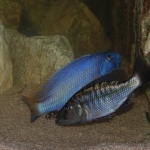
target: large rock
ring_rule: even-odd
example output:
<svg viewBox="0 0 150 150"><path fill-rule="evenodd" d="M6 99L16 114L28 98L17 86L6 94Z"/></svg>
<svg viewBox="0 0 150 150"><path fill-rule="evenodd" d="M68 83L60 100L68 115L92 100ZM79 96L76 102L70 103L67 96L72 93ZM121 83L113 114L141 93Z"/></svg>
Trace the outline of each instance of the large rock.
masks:
<svg viewBox="0 0 150 150"><path fill-rule="evenodd" d="M13 2L10 0L0 0L0 18L3 22L4 26L8 28L18 29L20 21L21 10L21 6L15 2Z"/></svg>
<svg viewBox="0 0 150 150"><path fill-rule="evenodd" d="M141 24L141 38L142 48L143 54L145 55L145 59L146 58L148 63L150 64L150 33L149 29L150 27L150 9L145 9L147 10L145 15L142 19ZM146 93L148 100L148 111L150 115L150 86L146 89Z"/></svg>
<svg viewBox="0 0 150 150"><path fill-rule="evenodd" d="M26 84L39 83L45 79L46 77L50 77L53 74L59 69L68 63L74 58L72 49L68 41L65 37L60 35L52 36L37 36L29 38L22 35L18 33L13 31L9 31L8 38L12 37L10 43L9 42L13 66L13 75L14 83L17 84Z"/></svg>
<svg viewBox="0 0 150 150"><path fill-rule="evenodd" d="M150 26L150 8L149 11L148 10L146 14L143 18L141 24L141 32L142 30L141 34L141 38L142 48L144 55L147 55L150 51L150 34L149 30Z"/></svg>
<svg viewBox="0 0 150 150"><path fill-rule="evenodd" d="M111 43L106 34L103 27L96 17L95 17L83 2L79 0L64 0L66 1L58 0L48 0L50 1L44 0L40 1L34 0L33 1L29 0L13 0L21 4L22 7L24 11L24 15L26 18L32 25L33 30L35 31L37 35L54 35L59 34L64 35L68 39L74 50L75 56L76 57L78 57L85 54L93 53L99 51L106 51L111 45ZM22 32L23 34L23 30L22 28Z"/></svg>
<svg viewBox="0 0 150 150"><path fill-rule="evenodd" d="M150 33L148 33L148 36L145 42L143 51L145 56L146 55L150 52ZM149 55L150 57L150 54Z"/></svg>
<svg viewBox="0 0 150 150"><path fill-rule="evenodd" d="M110 47L111 43L107 36L106 35L104 30L101 24L86 6L85 4L78 0L67 0L63 1L61 0L57 0L49 9L47 13L46 13L40 26L40 31L38 32L42 35L47 35L62 34L66 36L73 47L74 51L76 57L86 54L91 53L98 51L105 51Z"/></svg>
<svg viewBox="0 0 150 150"><path fill-rule="evenodd" d="M2 93L11 87L12 87L13 82L12 73L12 66L11 59L9 53L9 49L7 44L5 40L4 39L4 27L1 21L0 22L0 94Z"/></svg>
<svg viewBox="0 0 150 150"><path fill-rule="evenodd" d="M22 17L24 17L32 24L35 31L38 31L40 26L40 24L43 19L43 18L51 5L56 1L54 0L13 0L13 1L18 3L22 8ZM24 24L24 20L22 23L22 18L21 19L21 24ZM27 28L26 26L25 24L25 28Z"/></svg>

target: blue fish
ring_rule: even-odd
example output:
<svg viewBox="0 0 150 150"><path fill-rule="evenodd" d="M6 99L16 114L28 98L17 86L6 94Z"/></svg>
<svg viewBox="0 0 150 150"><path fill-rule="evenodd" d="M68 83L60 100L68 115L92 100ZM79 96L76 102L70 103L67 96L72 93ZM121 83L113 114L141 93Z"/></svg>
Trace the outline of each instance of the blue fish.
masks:
<svg viewBox="0 0 150 150"><path fill-rule="evenodd" d="M44 114L53 111L59 111L73 95L83 87L92 81L101 76L103 76L111 71L120 65L121 58L119 54L114 52L101 52L90 55L86 55L75 60L65 66L57 72L44 84L40 86L37 90L32 93L32 97L26 98L28 97L23 96L22 99L27 105L29 108L31 112L31 120L29 121L33 122L39 117Z"/></svg>
<svg viewBox="0 0 150 150"><path fill-rule="evenodd" d="M82 90L74 95L67 103L58 113L56 117L56 124L61 125L69 125L78 123L82 123L89 122L95 119L105 118L109 118L111 114L112 114L128 101L128 102L132 100L134 98L134 94L133 91L139 87L149 82L150 82L150 67L147 63L142 56L138 56L135 63L135 66L133 75L128 80L127 77L128 75L124 72L120 73L119 68L117 71L115 77L114 75L115 80L113 80L113 76L111 76L111 75L115 70L111 73L99 78L99 79L96 79L97 83L98 81L100 82L93 85L92 86ZM111 80L113 81L106 82L101 82L103 78L106 81ZM118 80L117 78L118 75ZM122 77L122 82L121 80Z"/></svg>

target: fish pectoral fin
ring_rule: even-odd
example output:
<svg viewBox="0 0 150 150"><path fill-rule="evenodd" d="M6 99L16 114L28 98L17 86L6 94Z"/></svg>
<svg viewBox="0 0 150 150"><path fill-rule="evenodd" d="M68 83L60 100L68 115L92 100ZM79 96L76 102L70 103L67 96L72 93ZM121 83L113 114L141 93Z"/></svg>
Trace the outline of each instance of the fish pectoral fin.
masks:
<svg viewBox="0 0 150 150"><path fill-rule="evenodd" d="M58 113L57 109L56 111L49 112L45 117L47 119L49 119L56 118L56 117Z"/></svg>

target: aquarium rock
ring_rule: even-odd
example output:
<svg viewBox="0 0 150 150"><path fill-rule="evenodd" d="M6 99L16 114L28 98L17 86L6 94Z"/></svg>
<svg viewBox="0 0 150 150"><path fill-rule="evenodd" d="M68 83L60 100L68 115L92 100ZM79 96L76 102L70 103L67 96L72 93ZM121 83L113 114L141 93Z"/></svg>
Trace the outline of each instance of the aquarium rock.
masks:
<svg viewBox="0 0 150 150"><path fill-rule="evenodd" d="M147 55L150 51L150 35L149 31L150 23L150 8L149 10L145 16L143 18L141 24L141 30L142 34L141 38L142 42L142 46L144 55Z"/></svg>
<svg viewBox="0 0 150 150"><path fill-rule="evenodd" d="M147 55L150 51L150 31L148 34L147 40L145 41L144 50L144 54Z"/></svg>
<svg viewBox="0 0 150 150"><path fill-rule="evenodd" d="M73 51L68 41L65 37L60 35L50 36L42 36L26 37L20 34L16 34L12 39L10 43L11 54L13 66L13 73L14 83L21 84L41 83L46 77L50 77L52 75L59 69L74 59Z"/></svg>
<svg viewBox="0 0 150 150"><path fill-rule="evenodd" d="M49 77L62 67L74 59L74 57L73 50L68 41L67 38L61 35L49 36L39 36L27 37L12 29L6 30L1 24L0 28L1 42L1 51L2 55L0 55L1 66L2 70L6 69L7 72L11 68L12 69L11 64L11 60L12 61L13 69L13 83L16 84L35 84L43 82L45 78ZM12 79L12 70L10 72L11 73L6 73L6 75L1 71L5 76L11 76ZM3 77L0 76L0 83L2 82L3 78ZM10 54L11 59L10 61L9 55L8 55L10 51ZM9 82L8 78L6 82ZM5 86L7 85L6 83Z"/></svg>
<svg viewBox="0 0 150 150"><path fill-rule="evenodd" d="M11 87L12 87L13 80L12 75L12 64L9 52L9 48L5 40L4 39L4 27L2 21L0 21L0 94L1 94L5 91Z"/></svg>
<svg viewBox="0 0 150 150"><path fill-rule="evenodd" d="M107 35L106 34L102 25L94 15L82 1L74 0L70 1L70 0L61 1L63 0L51 1L39 1L35 0L31 1L27 0L21 0L24 10L24 16L25 14L27 20L31 22L33 28L38 35L51 35L60 34L66 36L74 50L75 56L76 58L86 54L90 54L96 52L103 51L107 51L110 46L111 46L111 42Z"/></svg>
<svg viewBox="0 0 150 150"><path fill-rule="evenodd" d="M8 28L16 29L17 30L19 26L20 22L21 10L21 6L17 3L13 1L9 0L0 0L0 19L2 20L5 27Z"/></svg>

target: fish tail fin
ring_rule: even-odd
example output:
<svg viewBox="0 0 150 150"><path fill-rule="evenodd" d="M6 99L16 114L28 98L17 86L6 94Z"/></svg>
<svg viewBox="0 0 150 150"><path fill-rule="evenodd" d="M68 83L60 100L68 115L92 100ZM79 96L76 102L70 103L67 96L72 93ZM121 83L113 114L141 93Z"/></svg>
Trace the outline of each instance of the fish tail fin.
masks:
<svg viewBox="0 0 150 150"><path fill-rule="evenodd" d="M135 63L134 71L134 75L137 75L139 77L141 84L142 85L147 83L150 82L150 66L147 62L143 56L139 55L140 56L137 56Z"/></svg>
<svg viewBox="0 0 150 150"><path fill-rule="evenodd" d="M28 97L24 96L22 96L22 100L28 107L31 113L31 115L30 122L34 122L35 120L41 116L40 113L37 108L35 104L31 101L30 100Z"/></svg>

